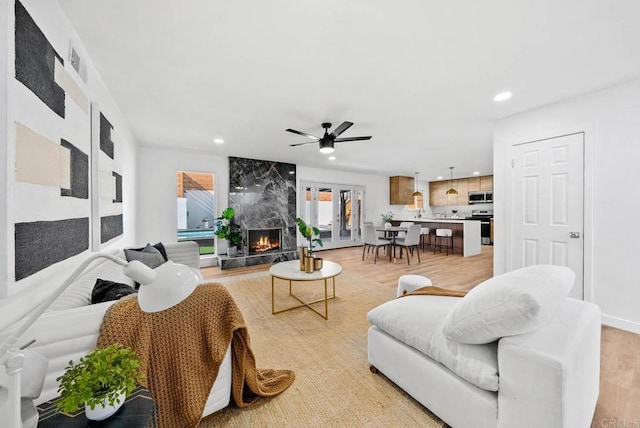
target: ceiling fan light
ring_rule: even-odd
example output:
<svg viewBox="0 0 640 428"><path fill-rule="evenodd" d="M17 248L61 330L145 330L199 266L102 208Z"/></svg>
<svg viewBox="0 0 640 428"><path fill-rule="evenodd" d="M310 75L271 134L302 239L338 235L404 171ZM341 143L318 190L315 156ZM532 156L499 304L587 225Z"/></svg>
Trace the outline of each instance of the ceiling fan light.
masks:
<svg viewBox="0 0 640 428"><path fill-rule="evenodd" d="M322 153L327 154L334 152L334 148L333 141L331 141L321 140L319 144L320 144L320 149L318 150Z"/></svg>
<svg viewBox="0 0 640 428"><path fill-rule="evenodd" d="M328 154L333 152L334 150L334 148L332 147L321 147L319 150L321 153Z"/></svg>

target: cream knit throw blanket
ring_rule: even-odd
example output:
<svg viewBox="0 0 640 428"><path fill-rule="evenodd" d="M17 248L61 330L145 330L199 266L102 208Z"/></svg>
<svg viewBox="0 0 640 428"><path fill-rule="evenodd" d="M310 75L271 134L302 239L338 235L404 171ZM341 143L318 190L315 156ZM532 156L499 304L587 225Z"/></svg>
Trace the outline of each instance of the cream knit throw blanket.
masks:
<svg viewBox="0 0 640 428"><path fill-rule="evenodd" d="M117 342L136 350L146 375L145 387L149 389L158 407L159 427L165 428L194 427L198 425L206 402L230 342L232 343L232 396L239 408L250 404L260 396L274 396L285 390L295 379L294 373L289 370L273 370L257 369L254 355L251 349L249 335L241 312L225 287L216 283L206 283L198 286L188 298L171 308L157 313L145 313L140 309L136 295L128 296L110 307L104 318L98 340L98 348Z"/></svg>

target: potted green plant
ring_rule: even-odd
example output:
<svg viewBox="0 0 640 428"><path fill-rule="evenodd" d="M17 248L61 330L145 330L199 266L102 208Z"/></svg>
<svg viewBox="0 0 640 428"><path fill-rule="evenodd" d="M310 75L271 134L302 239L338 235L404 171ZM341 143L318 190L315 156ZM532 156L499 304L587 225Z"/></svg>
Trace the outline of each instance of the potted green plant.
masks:
<svg viewBox="0 0 640 428"><path fill-rule="evenodd" d="M302 236L308 240L307 255L311 256L313 252L314 243L322 247L323 245L322 241L319 237L321 231L316 227L309 226L300 218L296 218L296 222L299 230ZM313 237L318 236L318 239Z"/></svg>
<svg viewBox="0 0 640 428"><path fill-rule="evenodd" d="M391 221L393 218L393 213L390 211L389 211L386 213L381 214L381 215L383 219L385 229L386 228L391 227Z"/></svg>
<svg viewBox="0 0 640 428"><path fill-rule="evenodd" d="M231 207L227 207L217 219L215 226L214 233L218 238L226 240L228 245L228 255L232 256L236 254L239 246L243 240L239 232L240 226L233 221L235 214L235 210Z"/></svg>
<svg viewBox="0 0 640 428"><path fill-rule="evenodd" d="M62 376L56 379L60 384L58 390L60 398L56 403L58 409L68 413L75 411L84 404L86 417L91 420L103 420L115 413L124 402L125 398L134 390L139 382L144 379L144 374L141 369L139 359L133 350L116 343L104 348L97 349L82 358L75 364L71 361Z"/></svg>

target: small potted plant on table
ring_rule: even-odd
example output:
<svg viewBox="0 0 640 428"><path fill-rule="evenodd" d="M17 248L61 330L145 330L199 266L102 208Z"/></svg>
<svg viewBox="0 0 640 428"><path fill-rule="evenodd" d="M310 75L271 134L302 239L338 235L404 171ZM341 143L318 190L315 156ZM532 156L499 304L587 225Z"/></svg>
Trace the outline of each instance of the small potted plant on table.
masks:
<svg viewBox="0 0 640 428"><path fill-rule="evenodd" d="M301 259L301 264L300 269L309 272L313 272L313 264L312 262L310 270L305 264L306 258L313 258L313 248L315 243L321 247L323 246L322 240L319 237L320 231L317 227L313 227L308 225L300 218L296 218L296 222L299 230L302 236L308 240L308 246L303 248L303 250L300 255ZM318 236L317 239L313 237Z"/></svg>
<svg viewBox="0 0 640 428"><path fill-rule="evenodd" d="M390 210L389 212L381 214L381 215L383 219L385 229L386 228L388 228L392 226L391 222L393 218L393 214Z"/></svg>
<svg viewBox="0 0 640 428"><path fill-rule="evenodd" d="M133 350L116 343L105 348L97 349L80 359L77 364L70 361L65 373L57 379L60 383L58 390L60 398L56 403L58 409L67 413L71 413L77 410L80 406L84 405L87 419L92 420L103 420L114 414L122 405L127 397L144 377L138 358Z"/></svg>

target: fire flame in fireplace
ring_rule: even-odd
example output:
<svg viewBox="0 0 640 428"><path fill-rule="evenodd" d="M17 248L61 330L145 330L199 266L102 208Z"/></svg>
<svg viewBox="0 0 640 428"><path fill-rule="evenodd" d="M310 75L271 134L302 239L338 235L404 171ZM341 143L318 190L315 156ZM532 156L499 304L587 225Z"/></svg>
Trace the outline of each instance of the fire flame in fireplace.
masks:
<svg viewBox="0 0 640 428"><path fill-rule="evenodd" d="M280 247L280 243L276 240L277 241L272 242L268 236L260 236L258 240L254 243L252 247L255 252L262 252L267 251L273 249L277 249Z"/></svg>

